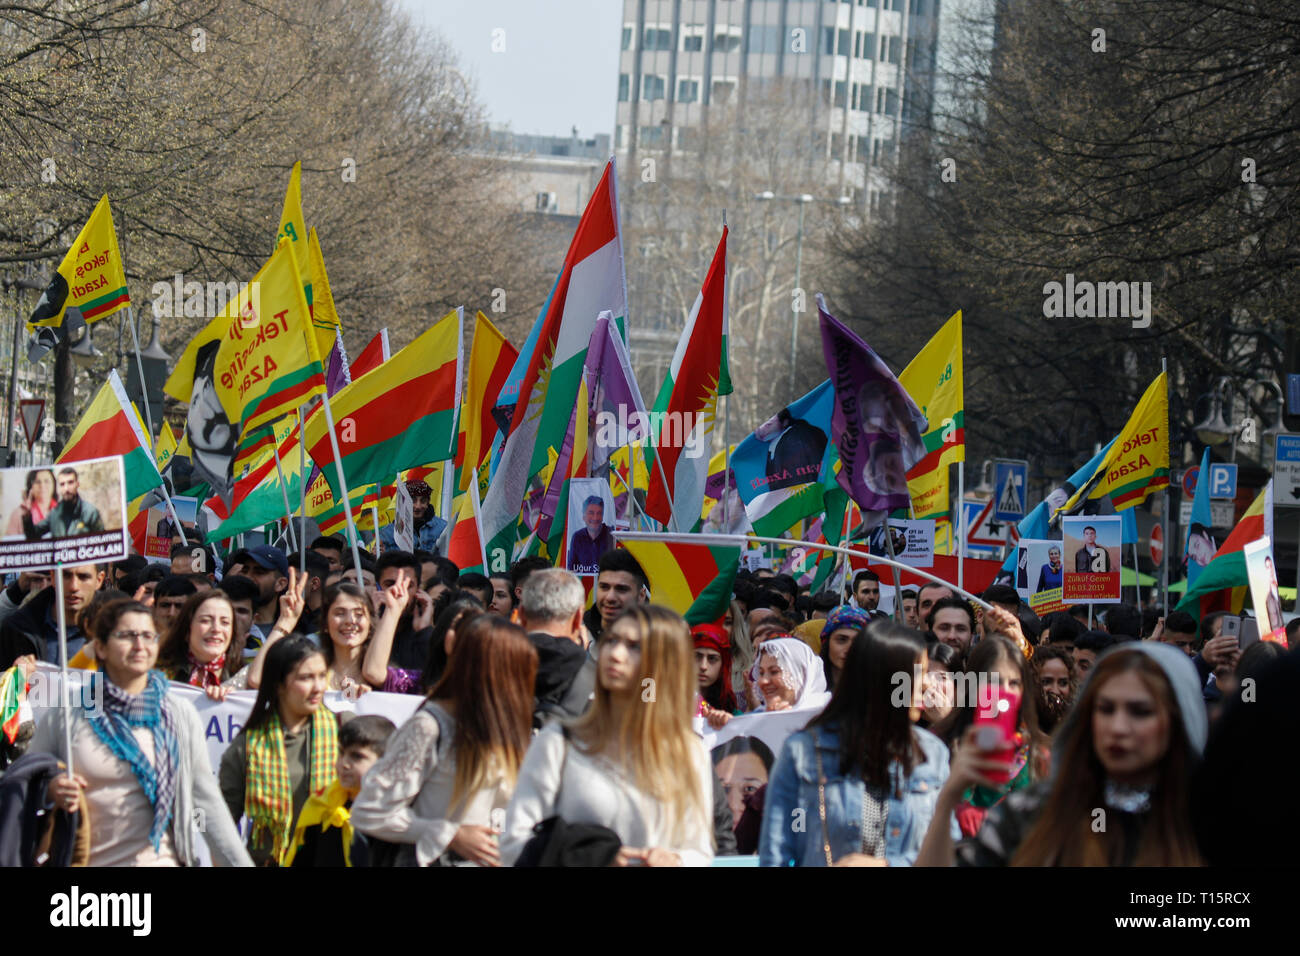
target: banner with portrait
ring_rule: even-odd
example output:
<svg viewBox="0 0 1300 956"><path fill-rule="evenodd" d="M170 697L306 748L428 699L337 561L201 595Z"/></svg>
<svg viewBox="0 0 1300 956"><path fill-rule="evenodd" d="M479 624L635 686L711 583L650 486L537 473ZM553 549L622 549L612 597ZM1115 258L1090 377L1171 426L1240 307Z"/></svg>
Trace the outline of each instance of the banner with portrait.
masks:
<svg viewBox="0 0 1300 956"><path fill-rule="evenodd" d="M125 482L122 457L115 456L30 468L0 469L0 508L7 517L6 533L0 540L0 571L9 572L50 568L54 566L112 562L125 558L130 550L126 521Z"/></svg>

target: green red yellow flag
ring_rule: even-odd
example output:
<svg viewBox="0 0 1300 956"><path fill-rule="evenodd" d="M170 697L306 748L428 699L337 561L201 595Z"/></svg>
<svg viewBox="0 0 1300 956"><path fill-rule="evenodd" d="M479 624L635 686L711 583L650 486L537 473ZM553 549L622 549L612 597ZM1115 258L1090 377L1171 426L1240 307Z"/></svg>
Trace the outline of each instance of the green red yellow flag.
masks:
<svg viewBox="0 0 1300 956"><path fill-rule="evenodd" d="M138 413L133 409L117 371L113 369L76 426L55 463L122 455L126 482L125 496L129 501L163 485L158 467L148 447L144 430L140 425Z"/></svg>
<svg viewBox="0 0 1300 956"><path fill-rule="evenodd" d="M385 484L403 470L435 460L454 458L457 433L457 411L460 403L461 311L455 309L382 365L352 381L330 398L338 445L349 487L371 483ZM332 448L322 408L317 408L308 418L306 429L307 450L320 468L337 499L340 495Z"/></svg>
<svg viewBox="0 0 1300 956"><path fill-rule="evenodd" d="M740 547L676 542L633 540L624 539L618 543L633 555L646 573L649 582L652 601L670 608L683 616L689 624L720 622L728 607L740 559Z"/></svg>
<svg viewBox="0 0 1300 956"><path fill-rule="evenodd" d="M480 475L480 495L487 482L483 467L488 464L494 439L499 427L491 411L519 354L482 311L477 311L470 350L463 405L460 420L463 443L458 449L458 492L468 491L472 475Z"/></svg>
<svg viewBox="0 0 1300 956"><path fill-rule="evenodd" d="M286 191L280 223L276 239L277 249L281 240L291 241L294 252L297 270L308 308L313 305L314 300L308 243L308 232L303 211L301 192L301 161L294 163Z"/></svg>
<svg viewBox="0 0 1300 956"><path fill-rule="evenodd" d="M1189 613L1198 619L1217 610L1227 610L1240 614L1248 589L1249 581L1244 552L1245 545L1264 537L1273 540L1273 483L1270 479L1210 561L1201 571L1194 584L1189 587L1175 609Z"/></svg>

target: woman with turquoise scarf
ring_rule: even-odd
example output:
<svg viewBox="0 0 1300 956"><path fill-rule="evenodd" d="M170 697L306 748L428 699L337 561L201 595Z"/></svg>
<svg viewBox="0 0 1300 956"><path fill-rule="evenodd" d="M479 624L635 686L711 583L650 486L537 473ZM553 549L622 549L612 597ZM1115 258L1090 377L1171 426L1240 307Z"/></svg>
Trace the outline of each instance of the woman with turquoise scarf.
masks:
<svg viewBox="0 0 1300 956"><path fill-rule="evenodd" d="M72 773L58 776L49 789L55 805L75 813L84 795L88 813L78 824L89 827L89 866L197 866L196 835L204 837L214 861L222 865L252 866L211 772L202 724L192 703L170 692L170 682L154 668L160 644L149 607L124 598L105 604L91 627L99 670L89 675L90 689L73 695L75 703L71 711ZM31 751L53 753L67 760L64 712L56 707L38 724Z"/></svg>

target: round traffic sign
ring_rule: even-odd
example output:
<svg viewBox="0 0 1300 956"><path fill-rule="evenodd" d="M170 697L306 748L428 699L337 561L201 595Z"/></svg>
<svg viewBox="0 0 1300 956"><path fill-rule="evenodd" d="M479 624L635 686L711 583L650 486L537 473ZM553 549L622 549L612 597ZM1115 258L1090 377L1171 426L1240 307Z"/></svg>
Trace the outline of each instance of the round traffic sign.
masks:
<svg viewBox="0 0 1300 956"><path fill-rule="evenodd" d="M1150 533L1149 547L1149 551L1152 562L1157 566L1161 565L1164 553L1163 530L1159 525L1153 527Z"/></svg>
<svg viewBox="0 0 1300 956"><path fill-rule="evenodd" d="M1184 493L1189 496L1194 495L1197 483L1197 478L1199 474L1199 466L1192 466L1185 471L1182 481L1182 489Z"/></svg>

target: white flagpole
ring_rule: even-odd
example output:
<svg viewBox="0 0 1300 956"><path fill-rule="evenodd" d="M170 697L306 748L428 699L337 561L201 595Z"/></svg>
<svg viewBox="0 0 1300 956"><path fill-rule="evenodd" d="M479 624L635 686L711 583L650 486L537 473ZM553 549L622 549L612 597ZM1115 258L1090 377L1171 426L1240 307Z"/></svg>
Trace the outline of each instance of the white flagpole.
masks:
<svg viewBox="0 0 1300 956"><path fill-rule="evenodd" d="M958 588L962 588L964 584L964 563L966 551L966 536L964 500L964 461L958 463L958 473L957 520L955 524L957 529L958 569ZM950 528L954 523L950 521Z"/></svg>
<svg viewBox="0 0 1300 956"><path fill-rule="evenodd" d="M68 777L73 778L72 717L68 683L69 677L67 646L67 627L61 564L56 563L54 567L55 597L59 641L60 669L60 706L63 713L65 756Z"/></svg>
<svg viewBox="0 0 1300 956"><path fill-rule="evenodd" d="M303 547L300 551L300 575L305 575L306 553L305 528L308 472L306 468L305 457L305 406L299 406L298 413L298 424L300 459L300 528L304 536Z"/></svg>
<svg viewBox="0 0 1300 956"><path fill-rule="evenodd" d="M347 526L349 542L353 557L358 582L362 581L363 575L359 548L357 542L357 532L350 505L350 496L342 463L329 396L322 391L322 403L335 466L341 492L341 498Z"/></svg>
<svg viewBox="0 0 1300 956"><path fill-rule="evenodd" d="M293 512L290 506L287 494L287 486L278 450L278 443L272 433L272 444L277 474L281 488L282 498L285 509L289 527L289 538L293 551L299 551L297 536L293 527Z"/></svg>

